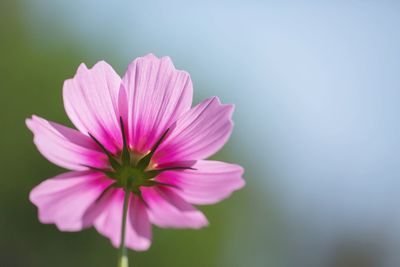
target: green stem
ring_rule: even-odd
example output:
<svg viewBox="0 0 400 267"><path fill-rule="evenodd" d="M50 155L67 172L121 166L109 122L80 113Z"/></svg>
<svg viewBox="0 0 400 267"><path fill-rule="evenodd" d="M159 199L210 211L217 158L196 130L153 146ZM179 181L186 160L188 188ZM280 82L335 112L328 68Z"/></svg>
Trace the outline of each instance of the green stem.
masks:
<svg viewBox="0 0 400 267"><path fill-rule="evenodd" d="M122 224L121 229L121 236L120 241L121 239L119 250L120 248L120 254L118 263L118 267L127 267L129 266L128 261L127 248L126 250L125 243L126 221L128 208L129 204L130 195L130 191L126 189L125 192L123 208Z"/></svg>

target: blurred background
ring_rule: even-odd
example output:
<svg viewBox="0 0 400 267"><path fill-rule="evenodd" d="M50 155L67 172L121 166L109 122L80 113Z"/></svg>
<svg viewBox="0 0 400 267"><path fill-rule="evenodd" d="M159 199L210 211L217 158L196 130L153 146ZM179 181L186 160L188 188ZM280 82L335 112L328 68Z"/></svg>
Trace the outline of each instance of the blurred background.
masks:
<svg viewBox="0 0 400 267"><path fill-rule="evenodd" d="M245 168L246 187L218 205L201 208L210 219L210 226L199 231L187 230L154 229L154 241L150 250L142 253L130 252L132 266L220 267L400 267L400 120L400 4L395 1L192 1L45 1L1 0L0 5L0 91L1 146L0 211L0 267L93 266L115 266L117 253L108 240L92 229L76 233L60 233L54 226L39 224L36 208L28 201L29 191L40 182L63 171L45 160L34 147L31 134L23 121L33 113L67 125L71 125L64 112L61 95L63 81L73 76L78 65L84 61L89 67L102 58L108 62L122 75L129 61L151 52L159 56L171 56L177 68L187 70L191 75L194 85L196 103L211 95L219 95L223 102L236 104L235 129L229 144L213 158L242 164Z"/></svg>

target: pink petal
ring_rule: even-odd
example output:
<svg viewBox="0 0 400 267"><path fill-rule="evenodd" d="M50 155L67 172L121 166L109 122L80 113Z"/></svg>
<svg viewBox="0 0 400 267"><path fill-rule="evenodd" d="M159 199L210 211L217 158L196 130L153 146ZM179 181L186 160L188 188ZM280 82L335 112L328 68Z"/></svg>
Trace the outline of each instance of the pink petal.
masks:
<svg viewBox="0 0 400 267"><path fill-rule="evenodd" d="M180 189L173 190L186 201L193 204L214 204L230 196L232 192L241 188L246 184L242 177L244 171L242 167L238 165L215 161L203 160L198 161L191 167L196 170L172 171L168 171L163 173L157 177L157 181L175 186Z"/></svg>
<svg viewBox="0 0 400 267"><path fill-rule="evenodd" d="M197 160L207 158L219 150L227 141L231 133L233 126L231 118L234 109L233 105L222 105L217 97L213 97L202 102L179 118L176 122L170 129L169 134L153 156L154 161L158 164L162 165L169 162L173 162L185 160Z"/></svg>
<svg viewBox="0 0 400 267"><path fill-rule="evenodd" d="M126 237L125 242L127 247L139 251L147 250L151 244L151 227L145 206L141 200L135 195L131 194L126 227ZM124 196L125 192L121 189L112 189L107 197L107 205L100 213L94 224L97 230L102 234L110 239L114 247L119 247L120 243L121 227Z"/></svg>
<svg viewBox="0 0 400 267"><path fill-rule="evenodd" d="M121 114L125 115L124 119L128 127L128 137L131 148L140 153L144 153L148 151L174 121L182 114L190 109L192 101L192 83L188 73L180 70L176 70L170 58L166 57L159 59L151 54L143 57L135 59L129 66L123 78L123 85L124 91L121 90L119 103Z"/></svg>
<svg viewBox="0 0 400 267"><path fill-rule="evenodd" d="M143 202L140 198L136 196L132 196L128 215L127 231L126 242L126 246L132 249L141 251L146 250L150 247L152 235L151 230L151 226L148 214L147 209Z"/></svg>
<svg viewBox="0 0 400 267"><path fill-rule="evenodd" d="M90 133L95 137L110 151L114 153L122 146L122 140L119 121L118 100L119 89L121 84L121 79L109 65L105 61L100 61L91 69L87 69L86 65L82 64L79 67L75 76L71 79L65 81L63 90L64 104L67 113L69 117L74 124L82 133L86 134Z"/></svg>
<svg viewBox="0 0 400 267"><path fill-rule="evenodd" d="M30 200L39 208L39 218L40 222L48 224L53 222L61 231L78 231L91 225L93 221L90 220L84 216L88 209L96 200L101 194L113 181L102 174L89 171L83 172L68 172L47 180L41 183L32 190L30 194Z"/></svg>
<svg viewBox="0 0 400 267"><path fill-rule="evenodd" d="M95 221L94 225L98 232L105 236L109 238L114 246L118 248L120 240L120 235L122 216L122 212L124 192L120 189L111 189L107 197L107 204L100 213L100 214Z"/></svg>
<svg viewBox="0 0 400 267"><path fill-rule="evenodd" d="M102 167L107 166L107 158L99 149L92 139L75 130L33 115L32 119L27 119L26 123L28 127L34 134L34 142L41 153L50 161L59 166L73 170L86 170L88 166L101 168Z"/></svg>
<svg viewBox="0 0 400 267"><path fill-rule="evenodd" d="M207 225L208 225L208 221L202 212L194 208L171 190L165 187L155 188L154 187L146 188L141 188L143 200L147 203L150 219L150 221L160 227L173 228L193 228L198 229Z"/></svg>

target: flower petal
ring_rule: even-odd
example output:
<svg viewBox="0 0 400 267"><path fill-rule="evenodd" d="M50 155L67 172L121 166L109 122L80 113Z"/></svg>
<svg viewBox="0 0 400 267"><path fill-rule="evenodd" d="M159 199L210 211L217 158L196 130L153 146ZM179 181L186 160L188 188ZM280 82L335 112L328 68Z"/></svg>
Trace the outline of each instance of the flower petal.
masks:
<svg viewBox="0 0 400 267"><path fill-rule="evenodd" d="M139 251L147 250L150 247L152 235L151 230L151 225L146 207L142 200L134 194L131 198L129 211L128 216L126 243L126 246L132 249Z"/></svg>
<svg viewBox="0 0 400 267"><path fill-rule="evenodd" d="M68 172L44 181L33 189L30 194L30 200L39 208L39 219L41 223L54 223L61 231L78 231L91 225L93 221L84 217L85 213L92 204L113 181L102 174L89 171L83 172Z"/></svg>
<svg viewBox="0 0 400 267"><path fill-rule="evenodd" d="M90 133L96 138L110 151L114 153L122 147L122 139L119 122L118 99L119 90L121 83L121 79L109 65L105 61L100 61L89 70L84 63L80 65L75 76L71 79L65 81L63 91L64 103L65 109L69 117L74 124L82 133L86 134Z"/></svg>
<svg viewBox="0 0 400 267"><path fill-rule="evenodd" d="M157 176L157 180L160 182L172 185L179 189L174 190L176 193L189 203L201 205L208 204L214 204L230 196L232 192L241 188L246 184L242 177L244 171L241 166L217 161L201 160L198 161L192 166L193 170L173 171L167 171Z"/></svg>
<svg viewBox="0 0 400 267"><path fill-rule="evenodd" d="M154 154L153 159L157 164L162 165L166 163L186 160L197 160L207 158L216 152L225 144L229 137L233 128L233 124L231 117L234 109L233 105L222 105L217 97L213 97L202 102L179 118L173 126L171 126L169 133L164 141Z"/></svg>
<svg viewBox="0 0 400 267"><path fill-rule="evenodd" d="M126 227L126 237L125 242L127 247L139 251L147 250L151 244L151 225L148 217L146 208L142 201L138 197L131 194ZM107 197L107 205L100 213L94 224L98 232L109 238L114 247L119 247L120 243L121 227L123 207L124 197L125 192L121 189L111 189Z"/></svg>
<svg viewBox="0 0 400 267"><path fill-rule="evenodd" d="M123 78L123 87L125 91L120 92L119 104L121 112L128 127L128 135L129 143L132 149L140 153L145 153L152 148L155 143L172 123L182 114L190 109L192 101L192 83L188 73L180 70L176 70L170 58L166 57L159 59L150 53L149 55L135 59L129 66Z"/></svg>
<svg viewBox="0 0 400 267"><path fill-rule="evenodd" d="M161 187L157 188L152 187L148 188L142 188L141 191L144 200L148 206L150 221L160 227L173 228L193 228L198 229L207 225L208 225L208 221L202 212L194 208L171 190L168 188Z"/></svg>
<svg viewBox="0 0 400 267"><path fill-rule="evenodd" d="M92 139L75 130L33 115L31 119L27 119L26 123L28 127L34 134L34 142L41 153L44 156L50 161L59 166L73 170L86 170L88 166L101 168L108 165L107 158L99 149Z"/></svg>

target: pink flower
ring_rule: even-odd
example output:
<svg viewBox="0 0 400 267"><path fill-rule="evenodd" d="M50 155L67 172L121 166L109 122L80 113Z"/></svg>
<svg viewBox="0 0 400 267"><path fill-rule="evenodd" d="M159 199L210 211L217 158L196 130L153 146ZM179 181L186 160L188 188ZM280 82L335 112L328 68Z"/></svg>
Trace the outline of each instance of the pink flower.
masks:
<svg viewBox="0 0 400 267"><path fill-rule="evenodd" d="M34 135L34 141L38 149L49 161L70 171L44 181L31 191L30 200L39 208L39 220L43 223L54 223L61 231L78 231L91 226L110 239L116 248L120 242L122 214L125 191L130 191L126 231L126 246L135 250L147 250L151 243L151 223L161 227L200 229L209 223L204 214L191 205L213 204L227 197L234 191L244 186L243 169L238 165L204 159L218 151L229 138L233 126L231 118L234 106L221 104L217 97L209 98L192 108L192 83L187 72L176 70L168 57L159 59L151 54L132 61L122 79L105 61L98 62L91 70L82 63L73 78L65 81L63 90L64 106L69 117L78 130L72 129L36 116L26 120L27 125Z"/></svg>

